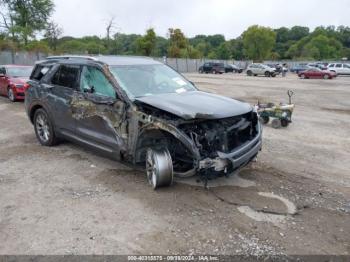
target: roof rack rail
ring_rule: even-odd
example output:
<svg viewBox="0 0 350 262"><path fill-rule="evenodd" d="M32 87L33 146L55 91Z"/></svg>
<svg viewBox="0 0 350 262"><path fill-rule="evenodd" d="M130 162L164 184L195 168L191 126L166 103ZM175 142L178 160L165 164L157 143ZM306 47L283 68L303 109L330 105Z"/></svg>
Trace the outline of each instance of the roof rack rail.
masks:
<svg viewBox="0 0 350 262"><path fill-rule="evenodd" d="M52 56L46 57L47 60L51 60L66 59L66 60L73 59L80 59L85 60L98 61L98 59L94 57L89 56L85 56L69 55L65 55L61 56Z"/></svg>

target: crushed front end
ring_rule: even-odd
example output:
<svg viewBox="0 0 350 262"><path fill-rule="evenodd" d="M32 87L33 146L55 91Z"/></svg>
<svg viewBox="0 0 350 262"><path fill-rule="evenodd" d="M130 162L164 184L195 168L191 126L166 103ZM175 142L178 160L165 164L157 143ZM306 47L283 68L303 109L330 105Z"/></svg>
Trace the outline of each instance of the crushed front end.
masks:
<svg viewBox="0 0 350 262"><path fill-rule="evenodd" d="M262 147L262 132L258 117L256 112L252 111L251 112L241 115L223 119L211 120L197 120L191 123L185 123L178 126L193 142L199 150L200 157L195 164L197 173L205 180L211 179L220 176L228 175L238 170L246 165L256 158Z"/></svg>

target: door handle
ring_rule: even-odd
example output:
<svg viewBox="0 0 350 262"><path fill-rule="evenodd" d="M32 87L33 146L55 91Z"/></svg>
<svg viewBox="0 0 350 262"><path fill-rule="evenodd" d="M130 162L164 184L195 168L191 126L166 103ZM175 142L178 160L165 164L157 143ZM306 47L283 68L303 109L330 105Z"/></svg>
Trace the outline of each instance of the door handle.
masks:
<svg viewBox="0 0 350 262"><path fill-rule="evenodd" d="M46 84L42 84L42 87L46 88L44 89L52 90L53 88L53 86L51 85Z"/></svg>

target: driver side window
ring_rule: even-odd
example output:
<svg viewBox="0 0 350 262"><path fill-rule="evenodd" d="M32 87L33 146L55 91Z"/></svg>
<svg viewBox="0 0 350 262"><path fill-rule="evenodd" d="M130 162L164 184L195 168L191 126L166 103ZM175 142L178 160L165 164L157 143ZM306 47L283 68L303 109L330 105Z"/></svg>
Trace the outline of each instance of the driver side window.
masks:
<svg viewBox="0 0 350 262"><path fill-rule="evenodd" d="M80 84L82 93L83 92L90 92L100 96L105 96L113 98L116 98L116 93L113 86L112 85L103 73L103 72L96 68L91 66L84 66L81 77L81 84Z"/></svg>
<svg viewBox="0 0 350 262"><path fill-rule="evenodd" d="M0 67L0 74L5 75L6 75L6 71L4 67Z"/></svg>

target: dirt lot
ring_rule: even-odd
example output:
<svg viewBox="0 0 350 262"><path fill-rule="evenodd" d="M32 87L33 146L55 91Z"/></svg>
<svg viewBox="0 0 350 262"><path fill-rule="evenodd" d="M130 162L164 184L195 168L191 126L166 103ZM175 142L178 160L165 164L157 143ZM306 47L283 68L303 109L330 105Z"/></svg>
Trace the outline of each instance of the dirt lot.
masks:
<svg viewBox="0 0 350 262"><path fill-rule="evenodd" d="M194 181L179 181L172 187L154 191L147 185L144 173L133 170L122 164L105 159L70 143L65 143L53 148L43 148L37 143L32 127L26 117L22 103L10 104L6 98L0 98L0 254L204 254L251 254L255 255L292 254L350 254L350 78L343 77L335 80L300 80L293 76L271 79L262 77L250 78L243 75L203 75L191 74L187 76L201 89L248 101L253 104L258 100L279 102L287 99L286 93L288 89L294 90L296 107L293 124L286 129L275 130L267 125L264 130L264 148L257 162L245 169L238 175L215 181L208 191Z"/></svg>

